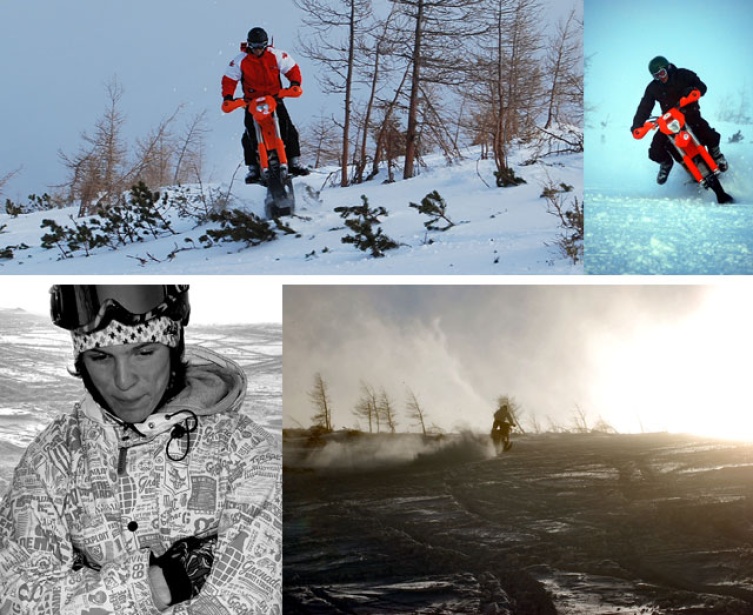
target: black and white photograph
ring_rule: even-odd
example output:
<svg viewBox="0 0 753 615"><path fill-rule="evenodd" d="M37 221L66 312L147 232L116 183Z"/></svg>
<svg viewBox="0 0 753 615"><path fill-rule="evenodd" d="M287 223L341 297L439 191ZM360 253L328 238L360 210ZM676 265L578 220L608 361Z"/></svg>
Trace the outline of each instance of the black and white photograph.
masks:
<svg viewBox="0 0 753 615"><path fill-rule="evenodd" d="M4 279L0 304L0 337L6 362L2 372L0 422L0 611L9 613L84 614L168 612L173 613L279 613L281 577L281 332L279 319L256 321L280 305L240 278L190 284L124 284L108 278L108 284L44 284L40 279ZM249 300L272 304L265 309L248 307Z"/></svg>

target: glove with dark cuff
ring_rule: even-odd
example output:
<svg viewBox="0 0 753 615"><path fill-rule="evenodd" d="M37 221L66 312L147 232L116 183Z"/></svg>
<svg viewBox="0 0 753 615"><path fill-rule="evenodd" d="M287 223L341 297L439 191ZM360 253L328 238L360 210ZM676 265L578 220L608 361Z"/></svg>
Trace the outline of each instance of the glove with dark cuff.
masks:
<svg viewBox="0 0 753 615"><path fill-rule="evenodd" d="M155 557L152 553L151 564L161 568L167 584L171 593L171 605L177 604L198 596L211 572L214 558L214 548L217 542L217 534L205 538L189 537L176 542L161 557Z"/></svg>

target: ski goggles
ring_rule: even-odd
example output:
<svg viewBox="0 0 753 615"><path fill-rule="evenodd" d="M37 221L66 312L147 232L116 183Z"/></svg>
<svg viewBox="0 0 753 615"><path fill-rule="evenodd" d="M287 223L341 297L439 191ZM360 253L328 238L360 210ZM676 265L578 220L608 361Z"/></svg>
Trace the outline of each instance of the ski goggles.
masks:
<svg viewBox="0 0 753 615"><path fill-rule="evenodd" d="M262 49L266 49L269 45L268 46L268 41L263 41L261 42L247 42L246 46L248 50L249 49L253 50Z"/></svg>
<svg viewBox="0 0 753 615"><path fill-rule="evenodd" d="M93 332L107 326L113 319L125 325L142 324L160 316L166 316L187 325L190 311L187 292L189 285L54 285L51 290L51 317L55 325L78 334Z"/></svg>
<svg viewBox="0 0 753 615"><path fill-rule="evenodd" d="M663 80L667 78L668 74L668 72L666 68L662 68L657 71L658 72L653 73L653 78L656 80Z"/></svg>

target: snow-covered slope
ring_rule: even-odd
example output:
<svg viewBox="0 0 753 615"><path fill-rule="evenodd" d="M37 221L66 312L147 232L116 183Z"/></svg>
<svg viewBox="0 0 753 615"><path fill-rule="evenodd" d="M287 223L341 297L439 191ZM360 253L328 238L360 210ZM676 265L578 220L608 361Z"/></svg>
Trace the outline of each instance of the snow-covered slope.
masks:
<svg viewBox="0 0 753 615"><path fill-rule="evenodd" d="M197 227L193 219L171 217L176 234L116 249L96 248L89 257L77 252L74 257L62 259L60 250L41 248L42 220L53 218L61 225L71 225L76 208L37 212L14 217L0 213L0 226L7 225L0 235L0 248L27 244L28 249L13 249L14 259L1 261L0 274L342 274L357 275L380 274L581 274L584 268L564 257L555 244L562 231L559 218L548 212L546 200L541 197L543 186L566 184L574 188L568 195L583 202L582 153L547 158L533 165L523 165L529 154L521 148L512 159L516 171L527 183L517 187L502 189L495 187L492 162L479 160L478 150L469 150L463 159L450 165L440 156L428 157L418 177L386 184L379 179L344 189L332 186L326 168L294 181L298 205L296 216L286 220L297 233L281 235L275 240L252 248L239 243L223 243L210 248L201 247L199 237L206 233L208 226ZM377 259L340 240L349 233L335 207L360 205L365 194L371 207L384 207L390 214L382 219L383 232L401 245ZM238 207L262 216L265 188L243 185L241 168L234 181L212 187L231 194L230 207ZM423 224L429 219L410 206L435 190L445 199L454 227L447 231L427 231Z"/></svg>

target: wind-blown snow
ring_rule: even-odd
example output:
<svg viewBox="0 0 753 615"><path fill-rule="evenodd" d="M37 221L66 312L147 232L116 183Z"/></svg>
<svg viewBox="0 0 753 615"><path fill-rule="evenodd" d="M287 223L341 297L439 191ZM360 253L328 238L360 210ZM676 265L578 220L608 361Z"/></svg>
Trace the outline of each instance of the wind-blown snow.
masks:
<svg viewBox="0 0 753 615"><path fill-rule="evenodd" d="M739 126L731 123L713 122L714 127L722 134L721 148L729 163L729 170L719 176L724 189L735 198L735 203L719 205L712 191L701 189L679 165L675 164L665 185L659 186L655 181L658 165L647 158L649 138L636 142L623 126L603 131L603 138L589 138L585 163L586 185L585 232L586 272L598 274L753 274L753 126ZM727 139L740 129L745 141L729 144ZM595 137L596 130L586 134Z"/></svg>
<svg viewBox="0 0 753 615"><path fill-rule="evenodd" d="M648 0L620 3L586 0L584 8L584 49L587 60L585 90L586 115L585 196L585 236L586 274L753 274L753 125L722 120L725 110L753 115L744 102L751 100L752 87L748 67L753 59L753 40L749 33L753 12L753 5L743 0L730 0L710 6L703 0L692 0L663 8ZM651 135L637 142L629 131L640 99L651 77L646 67L652 57L664 54L675 65L695 71L709 88L700 102L703 115L722 136L721 148L729 163L729 170L720 176L723 187L736 199L732 205L718 205L712 192L699 189L677 164L663 187L655 183L658 166L647 158ZM744 140L729 144L728 139L739 130Z"/></svg>

